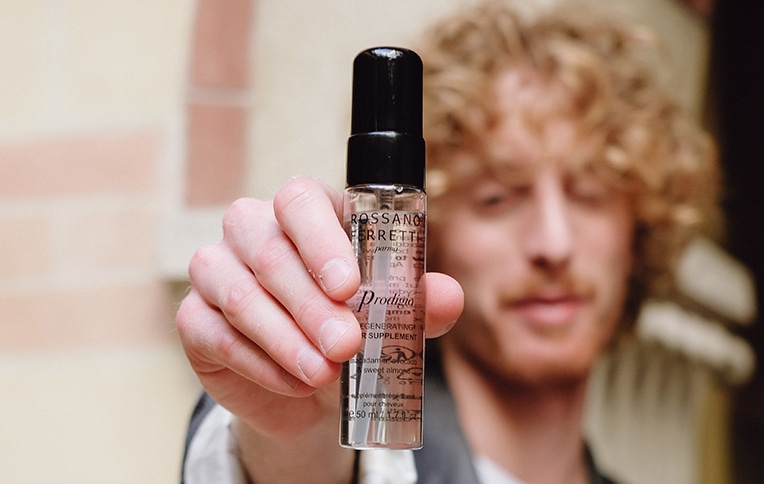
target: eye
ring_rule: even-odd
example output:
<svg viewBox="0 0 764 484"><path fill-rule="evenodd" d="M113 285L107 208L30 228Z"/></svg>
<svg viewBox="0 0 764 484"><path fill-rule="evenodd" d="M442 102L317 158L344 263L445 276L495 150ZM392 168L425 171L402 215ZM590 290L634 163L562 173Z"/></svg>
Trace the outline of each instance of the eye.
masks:
<svg viewBox="0 0 764 484"><path fill-rule="evenodd" d="M591 206L598 206L608 203L612 195L612 189L598 177L591 174L574 176L569 183L568 190L570 198L576 202Z"/></svg>
<svg viewBox="0 0 764 484"><path fill-rule="evenodd" d="M506 198L506 194L503 190L501 191L494 191L490 193L481 194L477 199L477 202L481 207L488 208L494 207L504 202Z"/></svg>
<svg viewBox="0 0 764 484"><path fill-rule="evenodd" d="M516 186L509 186L493 181L481 183L474 187L471 194L471 203L478 215L487 217L500 215L511 209L518 204L525 194L529 192L529 187L520 185Z"/></svg>

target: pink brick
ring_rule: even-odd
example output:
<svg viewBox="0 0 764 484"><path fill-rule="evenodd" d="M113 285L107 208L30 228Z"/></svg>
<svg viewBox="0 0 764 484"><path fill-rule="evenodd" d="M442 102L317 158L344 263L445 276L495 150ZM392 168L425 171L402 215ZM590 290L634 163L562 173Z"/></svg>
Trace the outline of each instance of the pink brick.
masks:
<svg viewBox="0 0 764 484"><path fill-rule="evenodd" d="M253 0L200 0L197 5L196 22L194 35L191 74L193 85L220 87L245 87L248 83L250 30L252 19Z"/></svg>
<svg viewBox="0 0 764 484"><path fill-rule="evenodd" d="M43 216L9 216L0 218L0 280L4 280L19 277L33 277L43 275L49 271L51 264L51 230L48 217Z"/></svg>
<svg viewBox="0 0 764 484"><path fill-rule="evenodd" d="M153 132L99 134L57 139L45 139L27 143L0 147L0 200L48 197L101 193L148 193L154 186L156 178L156 166L159 149L159 135Z"/></svg>
<svg viewBox="0 0 764 484"><path fill-rule="evenodd" d="M162 284L149 282L140 285L54 290L23 295L0 297L0 312L2 319L0 326L0 351L46 350L58 350L76 348L101 348L128 345L166 343L174 338L173 309L166 289Z"/></svg>
<svg viewBox="0 0 764 484"><path fill-rule="evenodd" d="M186 200L188 205L197 206L225 204L242 194L246 151L246 127L247 113L245 108L236 106L227 106L192 104L188 106L187 185Z"/></svg>

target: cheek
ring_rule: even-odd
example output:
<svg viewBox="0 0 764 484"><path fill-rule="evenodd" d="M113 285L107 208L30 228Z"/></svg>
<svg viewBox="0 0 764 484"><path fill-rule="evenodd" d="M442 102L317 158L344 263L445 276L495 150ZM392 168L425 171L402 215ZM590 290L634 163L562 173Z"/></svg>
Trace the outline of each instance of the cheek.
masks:
<svg viewBox="0 0 764 484"><path fill-rule="evenodd" d="M621 222L611 232L610 237L605 238L611 242L602 250L610 255L610 260L614 267L615 277L618 277L625 282L632 270L633 265L634 253L633 243L634 239L634 226L630 214L624 211L619 218Z"/></svg>
<svg viewBox="0 0 764 484"><path fill-rule="evenodd" d="M457 209L448 218L446 222L433 230L430 239L433 249L429 265L433 269L450 275L459 281L467 291L473 286L486 284L507 269L503 265L512 255L508 253L513 243L506 238L506 230L494 222L489 224L476 221L474 215L463 213Z"/></svg>
<svg viewBox="0 0 764 484"><path fill-rule="evenodd" d="M455 211L445 224L432 229L429 242L432 249L428 263L430 269L448 274L456 279L461 285L465 293L465 313L483 304L481 300L490 296L492 282L505 276L506 268L502 268L503 261L508 259L506 247L511 243L499 238L499 231L494 223L493 228L477 223L472 219Z"/></svg>
<svg viewBox="0 0 764 484"><path fill-rule="evenodd" d="M633 253L630 237L625 237L623 232L619 233L614 233L609 236L600 239L598 243L591 244L592 249L589 255L590 263L599 268L600 277L608 279L614 282L627 279L632 267Z"/></svg>
<svg viewBox="0 0 764 484"><path fill-rule="evenodd" d="M608 314L610 319L618 319L624 302L633 265L634 254L633 249L633 227L629 213L621 210L611 221L604 221L598 226L590 227L587 233L589 238L587 245L590 249L582 263L591 278L596 281L602 296L602 310Z"/></svg>

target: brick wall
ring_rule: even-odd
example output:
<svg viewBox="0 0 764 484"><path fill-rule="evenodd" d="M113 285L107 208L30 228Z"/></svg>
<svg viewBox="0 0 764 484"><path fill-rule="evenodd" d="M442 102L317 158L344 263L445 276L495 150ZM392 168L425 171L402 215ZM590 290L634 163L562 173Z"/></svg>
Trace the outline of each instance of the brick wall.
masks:
<svg viewBox="0 0 764 484"><path fill-rule="evenodd" d="M161 209L157 192L161 186L157 164L161 150L161 133L156 130L143 129L105 134L87 133L0 145L0 172L9 174L0 178L0 258L2 333L0 349L5 352L78 349L85 347L121 346L169 341L169 310L162 285L154 277L155 253L152 233Z"/></svg>
<svg viewBox="0 0 764 484"><path fill-rule="evenodd" d="M191 207L226 204L234 197L243 195L245 165L250 76L250 50L254 0L228 0L224 2L213 0L199 0L193 42L190 73L190 84L187 103L188 128L187 135L187 182L185 196L186 203Z"/></svg>
<svg viewBox="0 0 764 484"><path fill-rule="evenodd" d="M186 421L198 389L180 350L174 330L175 286L162 269L161 227L178 213L218 206L241 193L246 138L249 42L253 0L170 0L161 2L117 0L105 3L40 1L4 3L0 29L5 35L0 52L4 73L0 82L0 238L0 384L4 389L0 407L0 482L176 482Z"/></svg>

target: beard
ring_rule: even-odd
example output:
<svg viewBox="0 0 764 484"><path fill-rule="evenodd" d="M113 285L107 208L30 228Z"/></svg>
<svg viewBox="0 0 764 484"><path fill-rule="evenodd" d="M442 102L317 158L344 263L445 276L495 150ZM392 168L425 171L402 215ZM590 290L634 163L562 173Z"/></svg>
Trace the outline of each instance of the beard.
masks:
<svg viewBox="0 0 764 484"><path fill-rule="evenodd" d="M558 274L552 274L548 272L535 271L520 282L503 286L498 290L500 307L510 307L522 301L552 297L556 295L563 295L580 300L593 300L596 292L594 284L586 279L573 275L570 271L565 271Z"/></svg>
<svg viewBox="0 0 764 484"><path fill-rule="evenodd" d="M586 381L593 365L608 344L612 336L610 316L590 313L597 298L596 286L589 280L565 272L555 275L537 273L517 283L500 287L495 296L496 305L493 309L496 313L487 312L479 306L466 307L462 317L449 334L444 336L444 346L459 353L459 357L465 360L495 384L509 388L538 389L546 387L561 387L576 386ZM545 302L557 298L579 301L585 308L584 320L564 325L563 329L528 329L521 323L509 319L503 321L503 314L512 314L511 310L526 301ZM585 325L583 334L572 334L580 331L579 324Z"/></svg>

